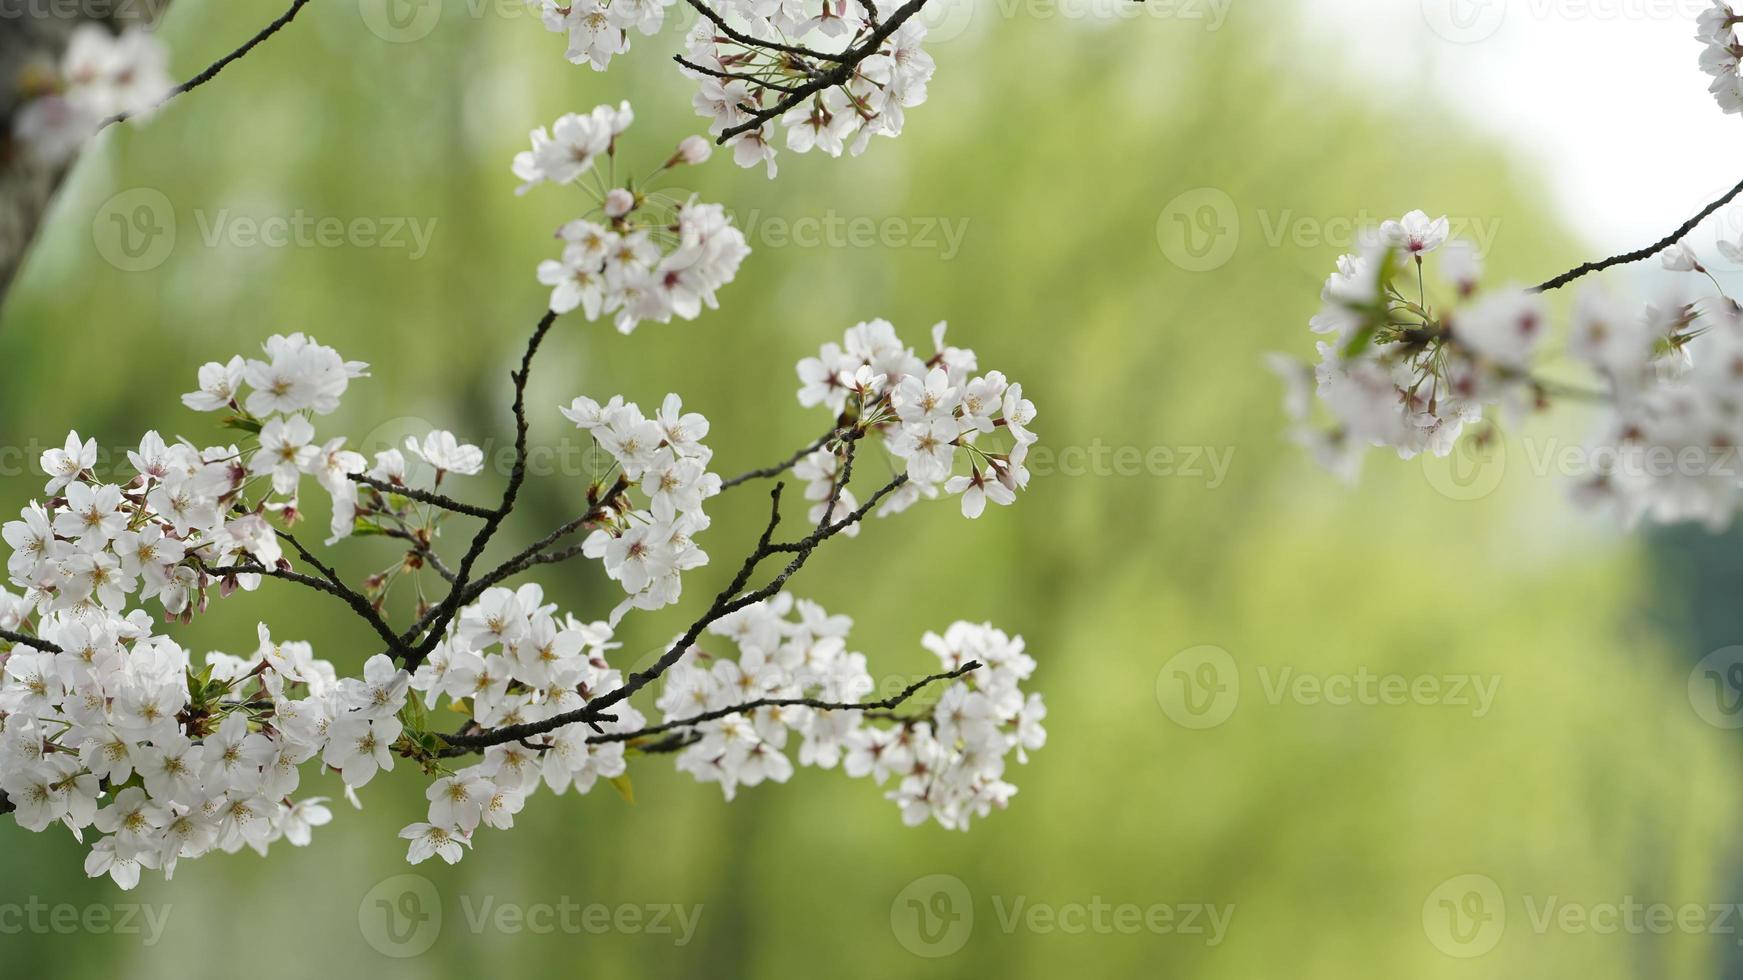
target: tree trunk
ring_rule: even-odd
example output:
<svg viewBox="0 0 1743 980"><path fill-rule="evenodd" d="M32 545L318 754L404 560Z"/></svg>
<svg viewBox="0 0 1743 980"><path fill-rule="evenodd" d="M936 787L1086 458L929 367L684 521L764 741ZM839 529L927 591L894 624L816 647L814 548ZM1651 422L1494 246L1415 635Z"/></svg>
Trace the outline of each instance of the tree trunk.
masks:
<svg viewBox="0 0 1743 980"><path fill-rule="evenodd" d="M46 15L23 8L22 0L0 0L0 56L0 306L4 301L53 196L72 161L58 166L44 166L11 139L13 120L21 104L22 85L31 74L56 72L71 33L82 23L100 23L115 29L159 13L164 2L140 4L143 12L137 17L109 12L97 14L96 9L134 6L125 4L80 4L93 8L92 12L56 11Z"/></svg>

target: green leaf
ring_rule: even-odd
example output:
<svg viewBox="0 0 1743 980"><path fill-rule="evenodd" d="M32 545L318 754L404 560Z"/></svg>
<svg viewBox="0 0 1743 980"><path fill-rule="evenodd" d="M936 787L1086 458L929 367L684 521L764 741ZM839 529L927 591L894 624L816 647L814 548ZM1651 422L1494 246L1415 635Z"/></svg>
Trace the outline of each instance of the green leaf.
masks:
<svg viewBox="0 0 1743 980"><path fill-rule="evenodd" d="M633 806L635 802L633 787L630 776L626 774L611 778L607 781L613 786L626 802Z"/></svg>
<svg viewBox="0 0 1743 980"><path fill-rule="evenodd" d="M225 418L221 424L225 427L255 434L259 434L263 428L263 423L256 419L241 415L232 415Z"/></svg>

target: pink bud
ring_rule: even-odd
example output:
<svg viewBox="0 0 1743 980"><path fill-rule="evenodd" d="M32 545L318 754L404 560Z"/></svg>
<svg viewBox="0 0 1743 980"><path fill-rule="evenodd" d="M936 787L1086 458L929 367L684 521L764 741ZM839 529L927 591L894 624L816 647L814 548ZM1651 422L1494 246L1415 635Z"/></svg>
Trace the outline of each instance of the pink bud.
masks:
<svg viewBox="0 0 1743 980"><path fill-rule="evenodd" d="M635 198L630 192L622 188L616 188L608 192L604 201L604 210L607 216L614 218L618 218L627 214L635 208Z"/></svg>

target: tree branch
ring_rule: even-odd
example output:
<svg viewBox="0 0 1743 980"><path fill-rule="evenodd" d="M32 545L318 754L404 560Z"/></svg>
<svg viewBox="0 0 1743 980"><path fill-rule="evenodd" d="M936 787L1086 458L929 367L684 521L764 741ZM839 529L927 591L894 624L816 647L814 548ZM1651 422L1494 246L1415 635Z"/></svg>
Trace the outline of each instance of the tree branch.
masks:
<svg viewBox="0 0 1743 980"><path fill-rule="evenodd" d="M803 57L825 60L840 61L843 56L835 55L798 46L759 39L745 34L731 27L720 14L711 8L705 0L686 0L689 4L711 22L730 39L746 47L759 47Z"/></svg>
<svg viewBox="0 0 1743 980"><path fill-rule="evenodd" d="M733 137L761 127L813 95L847 82L862 61L878 51L884 41L923 7L927 0L909 0L886 21L878 26L860 45L850 48L841 55L828 59L838 62L836 66L794 89L785 97L770 107L755 110L747 121L725 129L717 139L717 144L723 145ZM805 52L815 57L817 52ZM690 0L694 6L699 0Z"/></svg>
<svg viewBox="0 0 1743 980"><path fill-rule="evenodd" d="M218 60L197 75L173 88L153 109L158 109L178 96L202 85L216 77L225 67L248 54L251 50L290 23L310 0L294 0L286 12L255 34L241 46ZM129 118L129 113L119 113L103 120L99 126L99 130Z"/></svg>
<svg viewBox="0 0 1743 980"><path fill-rule="evenodd" d="M438 493L419 490L378 480L359 474L353 474L349 478L354 482L381 492L399 496L458 514L487 520L496 514L492 510L465 503Z"/></svg>
<svg viewBox="0 0 1743 980"><path fill-rule="evenodd" d="M63 650L57 645L39 638L8 630L0 629L0 639L12 643L29 647L47 653L59 653Z"/></svg>
<svg viewBox="0 0 1743 980"><path fill-rule="evenodd" d="M1681 241L1706 219L1743 194L1743 182L1741 182L1671 233L1653 244L1637 250L1598 261L1588 262L1532 288L1531 292L1540 293L1559 289L1587 275L1650 258Z"/></svg>
<svg viewBox="0 0 1743 980"><path fill-rule="evenodd" d="M589 744L624 742L662 734L766 707L805 707L826 711L887 711L895 709L932 684L943 681L958 679L982 666L978 661L970 661L955 670L931 675L914 683L895 696L875 701L841 703L824 701L812 698L764 698L725 708L713 710L685 719L667 722L632 732L600 734L587 738Z"/></svg>
<svg viewBox="0 0 1743 980"><path fill-rule="evenodd" d="M628 677L624 685L595 699L588 706L545 719L474 734L456 734L443 737L450 745L462 748L483 748L540 735L577 723L601 720L606 710L630 697L671 668L690 649L707 627L727 616L776 595L805 564L820 544L861 520L890 493L908 481L902 473L876 492L864 505L841 520L821 527L801 541L785 544L773 544L773 535L779 523L779 503L784 484L777 484L772 493L771 518L756 547L731 583L717 595L707 612L690 626L654 666ZM794 552L794 558L771 582L752 592L740 595L760 562L775 553Z"/></svg>
<svg viewBox="0 0 1743 980"><path fill-rule="evenodd" d="M246 574L260 575L295 583L319 592L333 596L344 602L358 615L397 653L403 653L407 650L401 639L384 620L367 598L345 585L332 570L315 559L290 536L284 532L277 533L288 541L325 577L316 577L281 568L270 568L257 564L211 568L200 562L201 569L209 576L220 579Z"/></svg>
<svg viewBox="0 0 1743 980"><path fill-rule="evenodd" d="M541 318L528 343L518 371L512 374L515 391L513 410L516 429L515 460L500 506L486 517L459 566L454 585L434 613L401 637L398 646L402 649L413 642L425 630L424 639L403 658L403 668L415 671L440 641L445 629L462 606L474 566L508 514L513 510L526 476L528 425L525 400L532 362L558 315L548 309Z"/></svg>
<svg viewBox="0 0 1743 980"><path fill-rule="evenodd" d="M750 471L724 481L721 486L722 492L733 487L758 479L777 477L783 474L834 439L851 429L837 426L809 445L799 450L783 462L759 469Z"/></svg>

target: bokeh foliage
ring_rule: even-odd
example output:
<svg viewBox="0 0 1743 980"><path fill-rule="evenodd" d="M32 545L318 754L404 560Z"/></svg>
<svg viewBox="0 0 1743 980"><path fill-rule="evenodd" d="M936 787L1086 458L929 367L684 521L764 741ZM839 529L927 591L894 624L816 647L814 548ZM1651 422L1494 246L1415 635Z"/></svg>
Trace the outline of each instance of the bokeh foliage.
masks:
<svg viewBox="0 0 1743 980"><path fill-rule="evenodd" d="M858 620L855 644L891 675L926 669L918 634L959 617L992 620L1027 637L1050 708L1051 744L1022 770L1015 804L966 835L905 827L872 785L810 770L730 804L656 760L636 764L634 807L603 786L587 798L535 796L514 833L488 833L461 866L419 868L445 895L446 929L434 951L408 962L383 959L359 935L358 904L375 883L406 871L394 830L422 813L421 781L408 772L376 783L305 851L200 860L126 898L78 873L82 850L64 836L2 831L0 902L158 902L174 909L158 948L121 936L0 935L5 974L21 976L646 976L845 977L1710 976L1729 937L1537 934L1520 900L1714 902L1730 897L1739 784L1735 740L1689 710L1685 640L1653 608L1635 543L1566 513L1560 483L1515 452L1498 491L1471 502L1440 494L1421 465L1375 458L1359 490L1337 486L1287 445L1264 350L1309 348L1304 325L1337 248L1269 240L1285 214L1319 227L1367 208L1375 219L1416 206L1500 223L1492 262L1504 279L1555 272L1577 252L1540 201L1541 183L1435 109L1366 109L1371 81L1341 77L1333 51L1304 50L1277 4L1239 5L1221 31L1162 16L1091 25L988 1L960 37L933 45L941 71L903 138L846 161L784 155L776 183L718 160L683 177L747 221L838 215L967 221L960 255L918 248L756 247L720 309L694 324L648 325L629 340L569 316L532 382L536 442L570 437L553 406L583 392L655 401L670 389L710 416L721 470L768 463L821 432L829 420L797 408L790 364L859 319L887 316L917 345L936 319L1027 388L1046 446L1210 447L1234 457L1226 482L1162 476L1041 476L1021 504L967 527L950 504L924 508L822 553L794 589ZM325 431L382 437L432 424L503 444L507 369L545 301L531 271L582 198L547 188L517 199L506 164L533 124L607 100L635 99L628 157L654 163L697 125L669 63L676 34L645 42L607 76L571 66L532 18L450 0L435 31L417 43L389 44L366 29L355 2L320 0L288 31L144 129L111 134L81 164L0 323L0 420L7 445L57 441L69 427L124 447L150 422L204 441L221 434L176 405L198 362L252 349L271 331L305 330L376 367ZM460 901L558 902L703 904L701 931L687 947L653 935L473 935ZM1457 707L1268 704L1255 671L1499 676L1499 697L1486 718ZM1237 907L1228 939L1004 932L993 902L1212 903ZM247 650L260 618L352 669L374 650L368 632L323 598L271 590L224 603L185 636L192 649ZM264 217L304 215L434 220L433 247L414 262L403 248L209 248L201 234L222 216ZM1469 963L1443 955L1424 938L1422 903L1438 882L1485 873L1509 894L1507 934L1495 952ZM1243 701L1227 723L1205 732L1180 728L1158 706L1158 671L1177 651L1222 646L1242 665ZM959 876L976 898L974 937L954 957L916 958L891 933L891 902L911 880L936 873ZM178 245L161 267L129 274L102 260L91 231L113 193L155 187L175 205ZM1207 273L1178 268L1159 245L1158 222L1171 198L1200 186L1221 189L1237 207L1241 238L1229 262ZM686 605L626 625L626 663L666 641L730 571L765 505L753 490L721 504ZM164 27L184 75L274 15L273 3L177 2ZM521 533L556 524L576 507L582 474L536 481ZM602 616L613 593L591 567L548 575L552 596L585 615ZM342 567L358 575L392 558L376 541L343 545ZM9 510L41 488L10 472L0 489Z"/></svg>

